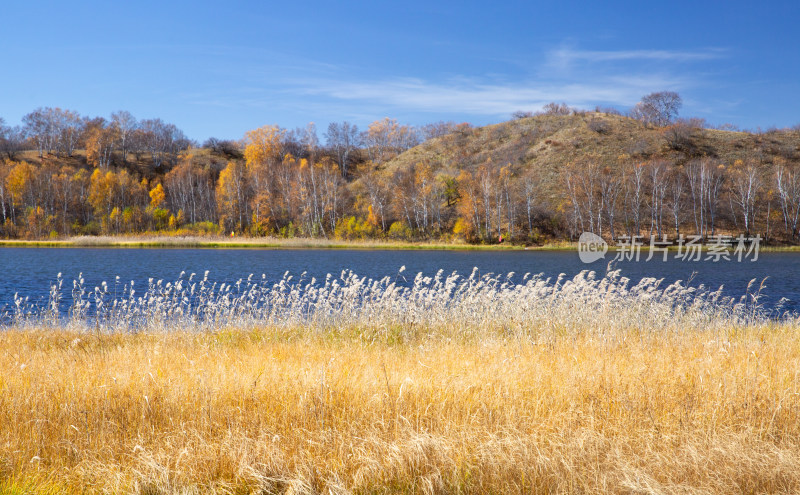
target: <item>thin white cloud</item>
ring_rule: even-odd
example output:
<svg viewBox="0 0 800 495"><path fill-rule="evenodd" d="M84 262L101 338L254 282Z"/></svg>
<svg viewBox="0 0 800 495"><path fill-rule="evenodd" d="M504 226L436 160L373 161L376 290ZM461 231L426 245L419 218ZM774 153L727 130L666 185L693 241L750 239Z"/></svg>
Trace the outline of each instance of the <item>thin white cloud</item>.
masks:
<svg viewBox="0 0 800 495"><path fill-rule="evenodd" d="M563 47L550 52L550 58L563 64L579 61L590 62L606 62L639 60L685 62L705 61L724 57L727 51L717 48L694 51L654 50L625 50L609 51L577 50Z"/></svg>
<svg viewBox="0 0 800 495"><path fill-rule="evenodd" d="M302 96L331 99L342 103L351 102L375 108L398 108L404 111L470 114L487 116L506 115L519 109L537 109L552 101L563 102L575 107L592 108L597 105L633 106L643 95L660 90L684 90L701 84L703 76L694 71L686 71L686 64L724 57L727 50L716 48L685 51L663 50L625 50L613 51L581 50L563 46L546 54L545 62L535 74L521 81L501 82L460 76L441 81L419 78L395 78L372 80L329 77L313 78L292 82L290 91ZM651 63L644 67L645 61L658 64L655 68Z"/></svg>
<svg viewBox="0 0 800 495"><path fill-rule="evenodd" d="M446 79L407 77L368 78L358 71L326 66L324 70L312 63L308 68L297 67L293 70L282 70L274 65L260 73L256 69L248 79L249 85L222 93L214 89L186 96L193 104L270 109L302 114L329 114L333 112L352 120L357 115L418 114L459 115L481 117L507 116L516 110L536 110L550 102L564 102L574 107L591 109L598 105L607 106L630 107L650 92L662 90L682 91L702 85L706 76L685 69L689 63L725 56L725 49L711 49L692 51L646 50L595 51L561 47L546 54L545 61L536 72L509 82L501 75L480 77L452 76ZM645 64L638 61L650 61L657 64Z"/></svg>
<svg viewBox="0 0 800 495"><path fill-rule="evenodd" d="M461 78L457 81L435 82L414 78L389 79L370 82L356 82L329 80L306 81L295 85L295 91L300 95L332 98L336 100L367 103L373 106L399 107L407 111L415 111L485 115L506 115L519 109L537 109L552 101L565 102L576 107L593 107L599 104L631 105L640 99L642 95L661 89L680 89L691 84L689 80L677 77L652 75L648 76L614 77L601 80L576 82L525 82L502 84L488 84Z"/></svg>

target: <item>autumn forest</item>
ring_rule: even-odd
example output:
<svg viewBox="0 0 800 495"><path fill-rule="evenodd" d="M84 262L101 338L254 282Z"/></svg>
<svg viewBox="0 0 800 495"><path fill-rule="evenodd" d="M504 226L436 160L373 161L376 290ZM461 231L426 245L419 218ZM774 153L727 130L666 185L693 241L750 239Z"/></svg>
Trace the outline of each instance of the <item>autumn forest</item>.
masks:
<svg viewBox="0 0 800 495"><path fill-rule="evenodd" d="M61 108L38 108L24 117L20 126L12 127L0 118L0 237L37 239L106 234L229 235L487 243L508 242L537 245L574 238L583 231L592 231L612 240L621 235L675 236L684 233L704 235L758 233L772 241L790 243L797 241L800 216L800 129L741 131L730 126L712 128L699 119L679 119L680 96L666 92L650 94L624 115L613 109L578 110L554 102L537 114L518 112L509 121L484 128L444 121L416 128L386 117L361 129L349 122L331 123L322 133L312 124L292 131L271 124L248 132L238 141L210 138L201 144L188 139L180 129L159 119L138 120L126 111L92 119Z"/></svg>

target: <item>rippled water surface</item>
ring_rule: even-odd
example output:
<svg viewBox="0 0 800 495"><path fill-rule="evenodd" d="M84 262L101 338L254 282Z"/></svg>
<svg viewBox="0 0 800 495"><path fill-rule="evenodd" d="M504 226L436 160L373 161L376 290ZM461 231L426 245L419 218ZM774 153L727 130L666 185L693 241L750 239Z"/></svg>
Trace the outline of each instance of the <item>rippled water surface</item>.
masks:
<svg viewBox="0 0 800 495"><path fill-rule="evenodd" d="M439 270L467 275L476 267L481 273L506 274L513 271L520 277L527 273L556 277L562 273L570 277L587 268L604 274L608 262L601 260L588 265L581 262L574 251L442 251L396 250L319 250L207 249L47 248L0 248L0 308L12 306L15 292L34 301L45 301L51 284L60 272L65 280L66 298L73 279L82 273L88 289L107 281L112 292L116 275L124 285L136 280L136 287L145 288L149 278L174 281L184 272L201 276L208 270L210 281L233 282L252 274L260 278L263 273L268 280L278 280L287 272L296 276L306 271L306 278L323 279L328 272L337 277L344 269L372 278L397 277L400 283L411 281L418 272L432 276ZM666 283L691 279L691 284L715 288L724 285L726 295L737 296L745 294L750 280L757 279L759 283L766 278L762 301L769 307L783 298L789 299L784 309L800 311L800 253L760 253L757 261L676 261L671 253L668 261L626 261L615 266L635 283L643 277L663 278ZM398 275L401 265L406 267L405 273Z"/></svg>

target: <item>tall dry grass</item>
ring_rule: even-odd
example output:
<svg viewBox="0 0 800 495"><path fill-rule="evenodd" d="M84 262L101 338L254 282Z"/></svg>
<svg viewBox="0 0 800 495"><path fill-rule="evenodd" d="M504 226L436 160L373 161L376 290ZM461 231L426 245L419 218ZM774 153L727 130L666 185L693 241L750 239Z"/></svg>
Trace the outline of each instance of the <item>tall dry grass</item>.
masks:
<svg viewBox="0 0 800 495"><path fill-rule="evenodd" d="M259 493L451 493L566 492L663 493L800 492L800 345L796 320L765 318L756 304L722 301L712 294L699 295L682 286L661 288L653 281L631 288L615 274L596 280L585 274L568 281L510 284L503 278L476 278L471 282L424 280L386 296L387 288L365 280L342 283L351 292L332 290L305 301L279 321L277 309L237 317L247 311L170 313L147 327L131 317L127 329L86 313L59 321L44 310L39 321L28 314L0 334L0 477L3 489L10 492ZM269 294L292 293L297 287Z"/></svg>

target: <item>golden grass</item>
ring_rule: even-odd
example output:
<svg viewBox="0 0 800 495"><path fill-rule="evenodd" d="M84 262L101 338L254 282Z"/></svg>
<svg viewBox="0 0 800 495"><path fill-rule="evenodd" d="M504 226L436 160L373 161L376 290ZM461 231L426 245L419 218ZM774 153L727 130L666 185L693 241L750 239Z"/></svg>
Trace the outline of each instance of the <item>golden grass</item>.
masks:
<svg viewBox="0 0 800 495"><path fill-rule="evenodd" d="M269 493L575 493L753 493L800 492L800 350L795 323L768 323L709 330L694 327L681 333L659 331L657 322L649 322L645 333L638 324L608 333L586 328L584 333L556 334L542 328L537 340L501 335L490 331L459 341L427 333L400 345L279 328L235 328L213 332L94 333L8 329L0 333L0 481L0 492Z"/></svg>

